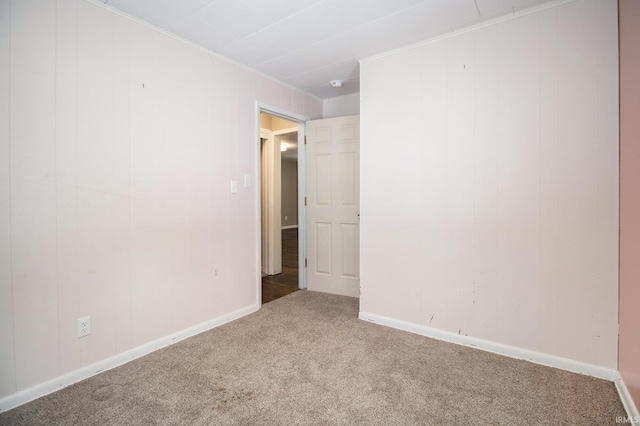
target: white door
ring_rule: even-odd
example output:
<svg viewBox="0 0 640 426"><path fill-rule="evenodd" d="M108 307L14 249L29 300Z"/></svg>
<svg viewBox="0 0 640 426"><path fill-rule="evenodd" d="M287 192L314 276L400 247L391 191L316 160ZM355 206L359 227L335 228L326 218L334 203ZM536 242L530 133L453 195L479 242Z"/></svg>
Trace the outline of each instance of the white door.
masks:
<svg viewBox="0 0 640 426"><path fill-rule="evenodd" d="M307 207L306 211L307 255L307 286L309 290L359 297L359 116L348 116L328 119L309 121L306 127L306 157L307 177L306 181Z"/></svg>

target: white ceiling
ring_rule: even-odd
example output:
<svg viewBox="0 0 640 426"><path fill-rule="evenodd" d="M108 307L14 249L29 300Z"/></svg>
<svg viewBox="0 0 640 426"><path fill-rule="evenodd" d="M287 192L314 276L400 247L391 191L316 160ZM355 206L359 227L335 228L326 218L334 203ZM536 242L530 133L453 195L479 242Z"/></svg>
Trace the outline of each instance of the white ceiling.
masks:
<svg viewBox="0 0 640 426"><path fill-rule="evenodd" d="M323 99L359 92L359 59L464 28L495 18L516 13L520 10L546 3L551 0L101 0L110 6L260 71L292 86L297 87ZM340 89L332 88L328 83L335 79L344 80L344 86Z"/></svg>
<svg viewBox="0 0 640 426"><path fill-rule="evenodd" d="M276 142L285 143L287 144L287 150L281 153L281 158L284 160L297 160L298 154L298 131L290 133L279 135L276 140Z"/></svg>

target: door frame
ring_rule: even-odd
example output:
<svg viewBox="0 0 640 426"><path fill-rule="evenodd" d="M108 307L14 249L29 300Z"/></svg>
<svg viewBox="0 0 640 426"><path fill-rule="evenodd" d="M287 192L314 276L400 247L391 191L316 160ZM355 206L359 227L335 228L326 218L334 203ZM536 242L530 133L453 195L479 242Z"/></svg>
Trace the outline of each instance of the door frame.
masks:
<svg viewBox="0 0 640 426"><path fill-rule="evenodd" d="M305 207L306 185L306 168L305 159L306 155L304 142L305 132L305 123L311 118L275 106L256 101L255 108L255 126L254 130L255 144L254 156L255 196L254 208L255 212L254 222L255 236L255 261L257 302L260 306L262 302L262 237L261 214L261 158L260 153L261 147L260 114L264 113L297 123L298 127L298 254L299 262L298 269L299 273L298 280L300 289L306 288L306 272L305 268L306 248L306 216Z"/></svg>
<svg viewBox="0 0 640 426"><path fill-rule="evenodd" d="M267 229L262 228L262 242L261 247L267 249L262 252L262 270L269 275L277 274L282 272L281 208L282 200L281 188L277 185L278 181L281 187L281 159L275 160L276 155L282 155L278 141L280 136L299 131L298 125L293 122L294 127L274 131L261 128L260 135L262 140L266 135L267 143L261 145L261 157L267 149L265 165L261 160L261 167L265 166L261 171L260 178L266 177L268 185L267 189L263 195L261 183L261 212L263 216L260 225L267 224ZM263 211L265 197L270 205Z"/></svg>

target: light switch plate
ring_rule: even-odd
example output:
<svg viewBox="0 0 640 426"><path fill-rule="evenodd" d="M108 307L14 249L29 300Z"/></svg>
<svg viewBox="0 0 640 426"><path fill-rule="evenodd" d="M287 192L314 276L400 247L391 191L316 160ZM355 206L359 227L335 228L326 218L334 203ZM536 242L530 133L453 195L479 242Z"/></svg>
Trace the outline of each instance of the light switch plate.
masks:
<svg viewBox="0 0 640 426"><path fill-rule="evenodd" d="M237 181L235 180L231 180L230 185L230 191L233 195L234 194L238 192L237 184Z"/></svg>
<svg viewBox="0 0 640 426"><path fill-rule="evenodd" d="M251 187L251 175L244 175L244 187L247 188Z"/></svg>

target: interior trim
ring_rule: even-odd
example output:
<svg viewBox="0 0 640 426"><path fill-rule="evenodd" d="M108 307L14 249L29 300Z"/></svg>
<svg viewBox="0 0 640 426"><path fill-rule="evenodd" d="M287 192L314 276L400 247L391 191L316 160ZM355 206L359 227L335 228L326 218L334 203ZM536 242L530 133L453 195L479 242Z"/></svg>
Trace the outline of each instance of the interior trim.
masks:
<svg viewBox="0 0 640 426"><path fill-rule="evenodd" d="M615 385L621 400L629 418L631 419L631 424L636 424L640 423L640 413L633 400L619 372L616 373Z"/></svg>
<svg viewBox="0 0 640 426"><path fill-rule="evenodd" d="M260 306L256 304L218 317L142 345L87 366L81 368L0 399L0 412L4 412L59 390L80 381L127 363L150 353L169 346L180 341L217 327L257 311Z"/></svg>
<svg viewBox="0 0 640 426"><path fill-rule="evenodd" d="M576 373L588 375L614 382L618 374L617 370L543 353L477 338L458 334L429 327L368 313L360 311L359 315L360 319L378 324L447 342L482 350L493 353L527 361Z"/></svg>

